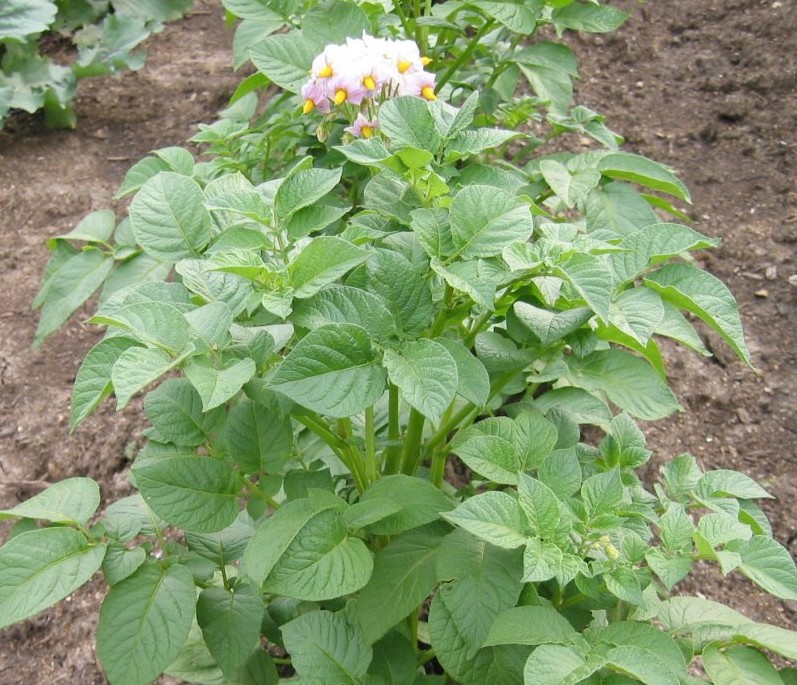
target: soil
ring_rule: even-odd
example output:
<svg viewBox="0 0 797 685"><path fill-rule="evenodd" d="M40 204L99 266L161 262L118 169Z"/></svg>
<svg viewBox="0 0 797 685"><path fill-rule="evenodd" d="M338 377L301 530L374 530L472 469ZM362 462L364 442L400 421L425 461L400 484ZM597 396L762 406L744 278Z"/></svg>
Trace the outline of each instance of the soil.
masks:
<svg viewBox="0 0 797 685"><path fill-rule="evenodd" d="M634 14L615 35L576 35L570 42L582 59L577 101L605 115L609 126L627 137L626 148L673 166L692 191L694 228L723 241L721 247L701 257L703 264L727 284L738 300L756 369L741 364L715 335L702 331L715 356L708 359L670 345L665 348L671 380L686 412L646 427L649 444L661 460L689 451L707 468L741 469L765 485L777 499L764 504L777 539L797 554L797 329L794 320L797 309L797 62L788 57L797 54L797 5L787 0L662 0L644 5L623 0L616 3ZM31 345L38 318L30 307L48 256L44 240L67 231L90 210L124 206L111 200L126 170L151 149L183 144L201 122L211 122L239 81L231 70L231 35L217 2L202 0L185 20L170 25L147 43L148 62L141 72L81 82L77 101L78 127L75 131L47 131L38 119L21 119L0 136L0 271L4 291L0 305L0 508L10 507L54 481L80 474L97 479L107 500L130 493L125 471L144 421L135 402L119 416L108 402L72 436L68 436L69 395L80 361L100 335L84 323L88 308L37 350ZM105 588L96 580L54 608L22 624L0 632L0 685L27 685L41 682L81 685L105 684L94 650L95 619ZM685 590L722 600L753 618L797 629L797 604L770 598L736 573L727 578L703 566ZM648 475L654 478L659 461L650 465Z"/></svg>

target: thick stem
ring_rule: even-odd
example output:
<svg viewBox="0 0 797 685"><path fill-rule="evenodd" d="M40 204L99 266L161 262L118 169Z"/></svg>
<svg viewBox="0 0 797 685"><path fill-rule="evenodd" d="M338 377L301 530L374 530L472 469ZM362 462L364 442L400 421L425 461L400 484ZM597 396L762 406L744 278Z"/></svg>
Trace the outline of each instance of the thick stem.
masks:
<svg viewBox="0 0 797 685"><path fill-rule="evenodd" d="M399 392L397 387L393 384L389 384L388 389L389 396L388 435L389 445L385 450L384 466L383 471L385 475L390 475L398 473L401 465L400 426L399 403Z"/></svg>
<svg viewBox="0 0 797 685"><path fill-rule="evenodd" d="M366 475L369 482L375 481L378 477L378 468L376 452L375 420L373 404L365 409L365 459Z"/></svg>
<svg viewBox="0 0 797 685"><path fill-rule="evenodd" d="M411 409L410 413L404 439L404 443L401 466L402 473L409 475L415 475L422 459L421 446L425 417L415 409Z"/></svg>

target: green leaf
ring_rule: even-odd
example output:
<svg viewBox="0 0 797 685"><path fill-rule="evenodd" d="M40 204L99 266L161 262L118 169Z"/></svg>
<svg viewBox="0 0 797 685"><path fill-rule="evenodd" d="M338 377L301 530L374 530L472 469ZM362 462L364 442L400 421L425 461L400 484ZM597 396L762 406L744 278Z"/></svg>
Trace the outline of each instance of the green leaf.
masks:
<svg viewBox="0 0 797 685"><path fill-rule="evenodd" d="M586 658L571 648L561 645L549 645L545 644L536 648L526 662L524 670L524 685L574 685L583 681L604 666L606 660L598 655L591 655Z"/></svg>
<svg viewBox="0 0 797 685"><path fill-rule="evenodd" d="M297 30L286 34L270 35L260 42L250 47L249 56L256 68L263 73L278 86L293 93L298 93L303 85L308 79L308 75L314 58L320 52L320 48L309 41Z"/></svg>
<svg viewBox="0 0 797 685"><path fill-rule="evenodd" d="M642 273L649 265L658 263L693 250L713 248L720 242L707 237L685 226L677 224L655 222L627 236L618 245L619 251L612 253L610 257L613 270L621 282L630 282Z"/></svg>
<svg viewBox="0 0 797 685"><path fill-rule="evenodd" d="M397 631L393 631L372 646L374 654L369 670L369 674L381 678L379 682L385 685L420 685L415 677L419 675L416 660L415 650L409 639Z"/></svg>
<svg viewBox="0 0 797 685"><path fill-rule="evenodd" d="M750 540L736 542L727 545L726 549L741 556L742 562L738 570L768 592L782 599L791 600L797 600L797 569L794 560L786 549L772 538L762 535L755 535Z"/></svg>
<svg viewBox="0 0 797 685"><path fill-rule="evenodd" d="M554 10L551 20L559 33L566 29L595 33L606 33L616 30L629 17L630 13L608 5L596 5L577 3L573 3Z"/></svg>
<svg viewBox="0 0 797 685"><path fill-rule="evenodd" d="M115 213L111 210L106 209L92 212L81 219L77 226L68 233L55 237L59 239L84 241L92 243L95 242L105 243L109 241L114 232L116 225Z"/></svg>
<svg viewBox="0 0 797 685"><path fill-rule="evenodd" d="M545 181L551 189L565 204L569 209L583 204L591 190L597 186L601 179L601 174L593 169L572 172L562 163L553 159L545 159L539 162L540 171Z"/></svg>
<svg viewBox="0 0 797 685"><path fill-rule="evenodd" d="M524 546L528 537L526 531L528 524L523 512L515 498L505 492L486 492L467 499L454 510L441 515L445 520L494 545L508 549L512 549Z"/></svg>
<svg viewBox="0 0 797 685"><path fill-rule="evenodd" d="M776 626L757 623L734 626L734 634L742 638L746 641L752 642L755 646L775 652L791 660L797 659L797 632Z"/></svg>
<svg viewBox="0 0 797 685"><path fill-rule="evenodd" d="M647 653L640 656L639 662L645 662L650 658L649 654L655 654L659 668L665 667L677 674L682 674L686 668L685 656L675 639L660 629L649 624L636 621L622 621L606 625L590 627L584 634L590 642L596 645L631 646L642 650ZM628 655L616 660L616 665L623 661L633 661L635 655Z"/></svg>
<svg viewBox="0 0 797 685"><path fill-rule="evenodd" d="M422 272L405 257L397 252L382 249L375 251L372 257L365 263L366 285L367 290L381 296L387 303L401 332L409 338L419 337L432 322L433 309L431 292Z"/></svg>
<svg viewBox="0 0 797 685"><path fill-rule="evenodd" d="M518 503L528 522L532 534L541 537L549 536L551 531L555 531L559 525L560 515L560 505L558 497L550 488L540 481L522 472L518 484Z"/></svg>
<svg viewBox="0 0 797 685"><path fill-rule="evenodd" d="M699 497L709 498L716 497L733 497L741 499L750 499L773 498L770 494L751 478L740 472L727 469L718 469L705 472L698 480L696 489Z"/></svg>
<svg viewBox="0 0 797 685"><path fill-rule="evenodd" d="M165 442L171 442L179 446L196 447L208 439L209 433L203 413L201 400L197 392L186 379L171 378L166 380L145 397L144 407L148 418Z"/></svg>
<svg viewBox="0 0 797 685"><path fill-rule="evenodd" d="M446 525L436 522L407 531L395 538L385 547L376 553L373 573L368 583L359 594L356 606L356 614L364 635L372 642L378 640L403 619L420 606L437 584L436 563L439 546L444 536L449 530Z"/></svg>
<svg viewBox="0 0 797 685"><path fill-rule="evenodd" d="M318 601L331 599L355 592L365 586L371 575L373 563L370 553L361 540L348 535L345 523L340 513L334 509L318 507L307 498L287 502L260 527L248 544L244 557L244 563L249 575L259 582L263 581L264 590L307 601Z"/></svg>
<svg viewBox="0 0 797 685"><path fill-rule="evenodd" d="M489 186L471 185L460 190L452 201L449 213L452 240L458 256L465 258L498 256L504 248L515 242L528 240L533 230L533 220L528 206L515 196L503 190Z"/></svg>
<svg viewBox="0 0 797 685"><path fill-rule="evenodd" d="M370 485L361 496L361 503L383 500L395 504L399 507L399 511L368 526L368 532L382 536L392 536L437 520L442 512L453 509L453 502L445 493L426 480L401 474L382 477Z"/></svg>
<svg viewBox="0 0 797 685"><path fill-rule="evenodd" d="M308 409L339 418L351 416L360 412L377 401L385 389L385 373L377 363L366 331L360 327L352 324L329 324L315 329L296 344L271 377L270 387Z"/></svg>
<svg viewBox="0 0 797 685"><path fill-rule="evenodd" d="M458 385L458 373L455 361L443 345L428 339L404 342L398 352L388 349L384 351L383 364L387 371L388 379L400 389L403 399L427 418L435 425L439 424L442 415L454 399Z"/></svg>
<svg viewBox="0 0 797 685"><path fill-rule="evenodd" d="M15 517L46 520L58 523L68 523L73 522L83 525L87 524L98 508L100 503L99 486L91 478L74 477L55 483L33 497L24 501L10 509L0 511L0 520Z"/></svg>
<svg viewBox="0 0 797 685"><path fill-rule="evenodd" d="M334 149L340 152L348 159L360 165L369 166L377 165L391 157L391 153L387 148L381 138L373 137L369 139L361 138L356 139L345 145L334 146Z"/></svg>
<svg viewBox="0 0 797 685"><path fill-rule="evenodd" d="M572 79L578 77L575 55L565 44L542 41L525 48L514 56L520 68L538 98L547 104L551 114L566 116L572 100L573 92Z"/></svg>
<svg viewBox="0 0 797 685"><path fill-rule="evenodd" d="M132 469L136 485L147 503L157 515L172 525L187 531L202 533L219 531L228 526L235 520L239 512L238 498L240 494L240 482L234 471L224 462L214 458L192 455L168 457L152 460Z"/></svg>
<svg viewBox="0 0 797 685"><path fill-rule="evenodd" d="M55 3L50 0L7 0L0 9L0 36L3 40L24 42L28 36L41 33L48 30L55 20L58 9Z"/></svg>
<svg viewBox="0 0 797 685"><path fill-rule="evenodd" d="M289 265L295 297L300 298L310 297L319 291L326 285L333 282L352 269L366 261L369 253L342 239L331 236L322 236L314 239Z"/></svg>
<svg viewBox="0 0 797 685"><path fill-rule="evenodd" d="M598 163L598 169L606 176L616 179L628 180L651 189L667 193L687 202L691 202L688 189L666 166L638 155L624 152L614 152L601 157Z"/></svg>
<svg viewBox="0 0 797 685"><path fill-rule="evenodd" d="M395 322L386 302L378 295L350 286L331 284L308 299L301 300L295 304L291 320L303 327L310 330L329 323L351 323L363 327L374 340L384 341L396 334Z"/></svg>
<svg viewBox="0 0 797 685"><path fill-rule="evenodd" d="M88 249L77 253L67 259L47 281L42 312L34 339L34 346L40 345L44 339L60 327L99 287L111 271L114 260L98 250Z"/></svg>
<svg viewBox="0 0 797 685"><path fill-rule="evenodd" d="M274 197L274 203L276 214L280 221L284 221L294 213L315 203L334 189L340 181L342 169L332 170L311 168L297 171L288 176L281 184Z"/></svg>
<svg viewBox="0 0 797 685"><path fill-rule="evenodd" d="M0 575L3 579L0 589L0 629L30 617L63 599L90 579L100 567L105 553L105 545L91 545L83 534L72 528L64 527L52 527L25 532L14 536L0 548Z"/></svg>
<svg viewBox="0 0 797 685"><path fill-rule="evenodd" d="M612 402L633 416L645 420L655 420L663 418L680 409L675 396L655 369L642 359L621 350L604 350L594 352L581 359L574 356L567 358L569 372L568 377L572 384L594 393L602 393Z"/></svg>
<svg viewBox="0 0 797 685"><path fill-rule="evenodd" d="M137 343L127 338L106 338L96 345L88 352L79 369L72 390L70 425L70 432L74 432L78 425L93 412L103 399L110 394L113 388L111 381L112 368L122 353Z"/></svg>
<svg viewBox="0 0 797 685"><path fill-rule="evenodd" d="M140 189L147 181L155 176L162 171L169 171L169 165L163 160L153 156L148 156L133 165L126 173L119 190L115 197L116 200Z"/></svg>
<svg viewBox="0 0 797 685"><path fill-rule="evenodd" d="M132 229L136 240L146 252L157 259L167 262L175 262L184 257L198 256L211 239L211 216L204 207L204 196L199 185L190 178L174 172L161 172L146 182L131 202L129 213Z"/></svg>
<svg viewBox="0 0 797 685"><path fill-rule="evenodd" d="M606 655L607 667L632 676L637 680L648 685L679 685L680 680L656 651L633 645L622 645L609 650Z"/></svg>
<svg viewBox="0 0 797 685"><path fill-rule="evenodd" d="M152 301L144 301L130 303L114 309L106 315L102 311L91 318L89 322L115 327L127 332L148 346L155 347L175 355L186 348L189 339L190 325L178 306L168 303ZM120 357L131 352L127 350Z"/></svg>
<svg viewBox="0 0 797 685"><path fill-rule="evenodd" d="M727 342L740 358L750 364L751 356L746 346L737 304L727 287L713 275L694 267L680 264L672 264L664 267L645 278L645 285L654 289L665 299L697 316L717 332Z"/></svg>
<svg viewBox="0 0 797 685"><path fill-rule="evenodd" d="M410 227L417 237L420 243L431 257L442 258L451 254L455 251L450 229L448 209L439 208L424 208L416 209L411 212L411 222Z"/></svg>
<svg viewBox="0 0 797 685"><path fill-rule="evenodd" d="M777 671L762 653L748 647L734 645L721 649L717 644L710 644L704 650L702 655L705 671L716 685L781 685L782 681Z"/></svg>
<svg viewBox="0 0 797 685"><path fill-rule="evenodd" d="M516 605L520 592L520 559L517 551L498 548L474 537L461 529L448 536L441 547L438 559L438 577L443 583L435 594L429 613L429 628L432 645L441 664L449 676L464 685L483 685L488 682L500 682L509 685L520 685L522 665L528 653L528 648L514 645L481 648L496 617L503 611Z"/></svg>
<svg viewBox="0 0 797 685"><path fill-rule="evenodd" d="M576 253L565 262L554 268L554 274L568 280L587 305L604 321L608 319L613 283L611 270L604 256L600 256L584 253Z"/></svg>
<svg viewBox="0 0 797 685"><path fill-rule="evenodd" d="M658 617L665 629L670 632L688 630L697 626L706 625L737 626L749 623L749 619L742 614L721 603L697 597L673 597L662 602L659 608Z"/></svg>
<svg viewBox="0 0 797 685"><path fill-rule="evenodd" d="M654 292L646 288L632 288L621 293L610 305L609 322L618 329L635 340L642 346L646 346L654 333L665 316L664 306L660 297Z"/></svg>
<svg viewBox="0 0 797 685"><path fill-rule="evenodd" d="M122 410L136 393L157 379L179 363L179 359L174 360L166 353L160 350L133 347L123 352L112 368L111 378L117 400L117 410Z"/></svg>
<svg viewBox="0 0 797 685"><path fill-rule="evenodd" d="M241 389L256 373L256 363L250 358L229 362L223 369L218 369L210 360L199 357L193 357L184 364L183 369L186 375L201 397L203 411L207 412L225 403L237 394Z"/></svg>
<svg viewBox="0 0 797 685"><path fill-rule="evenodd" d="M279 414L273 410L246 399L234 406L229 413L222 434L222 439L232 460L246 473L269 472L280 472L291 454L293 444L293 432L290 418Z"/></svg>
<svg viewBox="0 0 797 685"><path fill-rule="evenodd" d="M445 347L457 365L457 393L475 406L484 407L488 402L490 391L490 383L489 376L481 361L472 354L461 342L446 338L438 338L434 341Z"/></svg>
<svg viewBox="0 0 797 685"><path fill-rule="evenodd" d="M638 576L634 572L631 568L621 566L603 575L604 580L608 591L620 600L635 606L641 606L644 602L644 597Z"/></svg>
<svg viewBox="0 0 797 685"><path fill-rule="evenodd" d="M648 226L659 222L658 218L648 203L635 189L628 184L620 182L612 182L603 186L599 186L591 190L587 197L585 210L588 232L610 232L620 236L629 236L634 234Z"/></svg>
<svg viewBox="0 0 797 685"><path fill-rule="evenodd" d="M123 543L113 542L108 544L107 550L102 563L102 568L105 579L109 586L113 586L131 575L145 562L147 555L146 550L142 547L126 548Z"/></svg>
<svg viewBox="0 0 797 685"><path fill-rule="evenodd" d="M584 481L581 487L581 493L587 514L593 518L601 515L613 513L623 499L624 489L619 469L615 468L609 471L592 476Z"/></svg>
<svg viewBox="0 0 797 685"><path fill-rule="evenodd" d="M555 578L561 571L563 556L562 550L552 542L538 538L531 538L526 541L523 560L524 566L523 582L543 582Z"/></svg>
<svg viewBox="0 0 797 685"><path fill-rule="evenodd" d="M294 240L322 230L335 223L349 212L351 208L322 205L312 205L298 210L290 216L285 225L285 229L289 238Z"/></svg>
<svg viewBox="0 0 797 685"><path fill-rule="evenodd" d="M513 139L524 135L520 132L489 128L483 128L476 130L469 130L461 131L447 143L446 148L447 158L453 160L482 152L486 150L496 148Z"/></svg>
<svg viewBox="0 0 797 685"><path fill-rule="evenodd" d="M261 622L265 608L258 591L250 585L243 583L237 583L232 591L225 588L213 587L204 589L199 595L196 608L197 620L202 630L204 640L211 654L227 677L235 678L258 642Z"/></svg>
<svg viewBox="0 0 797 685"><path fill-rule="evenodd" d="M380 131L390 139L394 147L400 148L407 147L423 150L436 154L442 142L427 102L421 98L410 96L404 96L389 99L380 107L379 112Z"/></svg>
<svg viewBox="0 0 797 685"><path fill-rule="evenodd" d="M112 587L101 608L97 635L98 654L108 679L115 685L144 685L153 680L176 659L188 637L193 620L196 597L192 574L186 567L176 564L164 568L155 564L148 564L141 567L136 573Z"/></svg>
<svg viewBox="0 0 797 685"><path fill-rule="evenodd" d="M511 608L499 614L491 626L483 646L492 646L504 644L521 644L535 646L545 644L559 644L563 645L574 644L580 642L580 636L564 616L552 607L543 605L539 606L523 606Z"/></svg>
<svg viewBox="0 0 797 685"><path fill-rule="evenodd" d="M286 648L290 655L294 667L303 680L332 685L361 685L373 656L373 651L360 630L348 622L345 613L333 613L323 610L309 612L283 625L281 629Z"/></svg>
<svg viewBox="0 0 797 685"><path fill-rule="evenodd" d="M346 42L346 38L361 38L364 33L371 35L373 31L366 12L355 3L346 1L337 0L313 8L301 18L302 32L304 39L315 45L342 44ZM329 20L330 16L336 17L334 23Z"/></svg>
<svg viewBox="0 0 797 685"><path fill-rule="evenodd" d="M518 475L523 467L521 457L513 443L504 436L483 433L477 425L466 429L458 433L451 445L451 450L470 468L484 477L499 483L514 485L518 483Z"/></svg>
<svg viewBox="0 0 797 685"><path fill-rule="evenodd" d="M536 0L529 2L496 2L484 0L477 0L471 3L515 33L526 35L533 34L540 16L543 3Z"/></svg>
<svg viewBox="0 0 797 685"><path fill-rule="evenodd" d="M539 308L521 301L516 301L513 306L512 312L523 327L530 331L545 347L549 346L580 328L593 316L593 312L590 308L582 307L561 311L551 311Z"/></svg>

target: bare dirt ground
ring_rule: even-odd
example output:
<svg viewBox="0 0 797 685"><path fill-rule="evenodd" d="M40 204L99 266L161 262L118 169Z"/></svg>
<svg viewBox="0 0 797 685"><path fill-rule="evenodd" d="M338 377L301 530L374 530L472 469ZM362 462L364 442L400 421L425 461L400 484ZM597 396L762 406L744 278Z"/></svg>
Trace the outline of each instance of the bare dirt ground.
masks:
<svg viewBox="0 0 797 685"><path fill-rule="evenodd" d="M570 41L582 58L578 101L606 115L609 126L627 136L627 148L671 165L690 187L695 203L688 209L699 231L723 239L723 246L702 258L710 270L726 282L739 301L756 370L744 367L714 335L705 334L716 356L705 360L681 349L667 348L669 369L685 413L646 428L650 445L663 460L688 450L700 458L705 468L739 468L764 484L778 498L766 506L777 539L797 554L797 253L797 61L797 5L791 0L660 0L643 5L622 0L634 17L613 36L578 36ZM79 363L99 334L76 318L38 350L30 348L38 317L29 309L47 258L45 238L66 232L89 211L115 205L111 199L128 167L154 148L183 144L201 122L210 122L238 82L231 72L230 36L216 2L203 0L186 20L171 25L148 43L149 62L141 72L80 83L77 131L47 131L36 121L23 120L0 137L0 508L9 507L49 483L73 475L87 475L100 481L105 499L128 494L125 471L142 422L135 405L116 416L109 402L72 437L68 437L69 394ZM94 629L103 588L97 580L65 602L27 622L0 632L0 685L64 684L91 685L106 683L95 660ZM755 618L797 629L797 605L770 599L737 574L727 578L706 567L686 589L720 599Z"/></svg>

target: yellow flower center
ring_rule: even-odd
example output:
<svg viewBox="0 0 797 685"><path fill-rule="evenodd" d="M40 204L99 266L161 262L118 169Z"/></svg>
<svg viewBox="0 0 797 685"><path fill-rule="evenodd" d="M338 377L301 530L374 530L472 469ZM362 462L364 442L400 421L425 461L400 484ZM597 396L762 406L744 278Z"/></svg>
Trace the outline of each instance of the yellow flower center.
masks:
<svg viewBox="0 0 797 685"><path fill-rule="evenodd" d="M422 66L426 66L432 62L431 58L425 56L421 58L421 63L424 65Z"/></svg>
<svg viewBox="0 0 797 685"><path fill-rule="evenodd" d="M403 74L404 73L412 66L411 62L409 62L405 60L401 60L400 62L399 60L397 67L399 72Z"/></svg>
<svg viewBox="0 0 797 685"><path fill-rule="evenodd" d="M340 105L346 101L347 97L347 91L344 89L340 89L335 92L334 99L334 105Z"/></svg>
<svg viewBox="0 0 797 685"><path fill-rule="evenodd" d="M421 96L428 101L432 101L436 100L436 96L433 88L429 86L424 86L421 91Z"/></svg>
<svg viewBox="0 0 797 685"><path fill-rule="evenodd" d="M376 83L374 79L371 75L368 75L363 78L363 84L367 89L371 90L375 90L376 86Z"/></svg>
<svg viewBox="0 0 797 685"><path fill-rule="evenodd" d="M373 127L369 125L364 125L361 127L361 131L362 137L366 138L371 138L373 135Z"/></svg>
<svg viewBox="0 0 797 685"><path fill-rule="evenodd" d="M318 77L321 78L327 78L333 75L333 73L332 69L329 65L325 65L319 72Z"/></svg>
<svg viewBox="0 0 797 685"><path fill-rule="evenodd" d="M304 103L302 110L304 114L308 114L312 112L315 107L315 102L311 99L307 99Z"/></svg>

